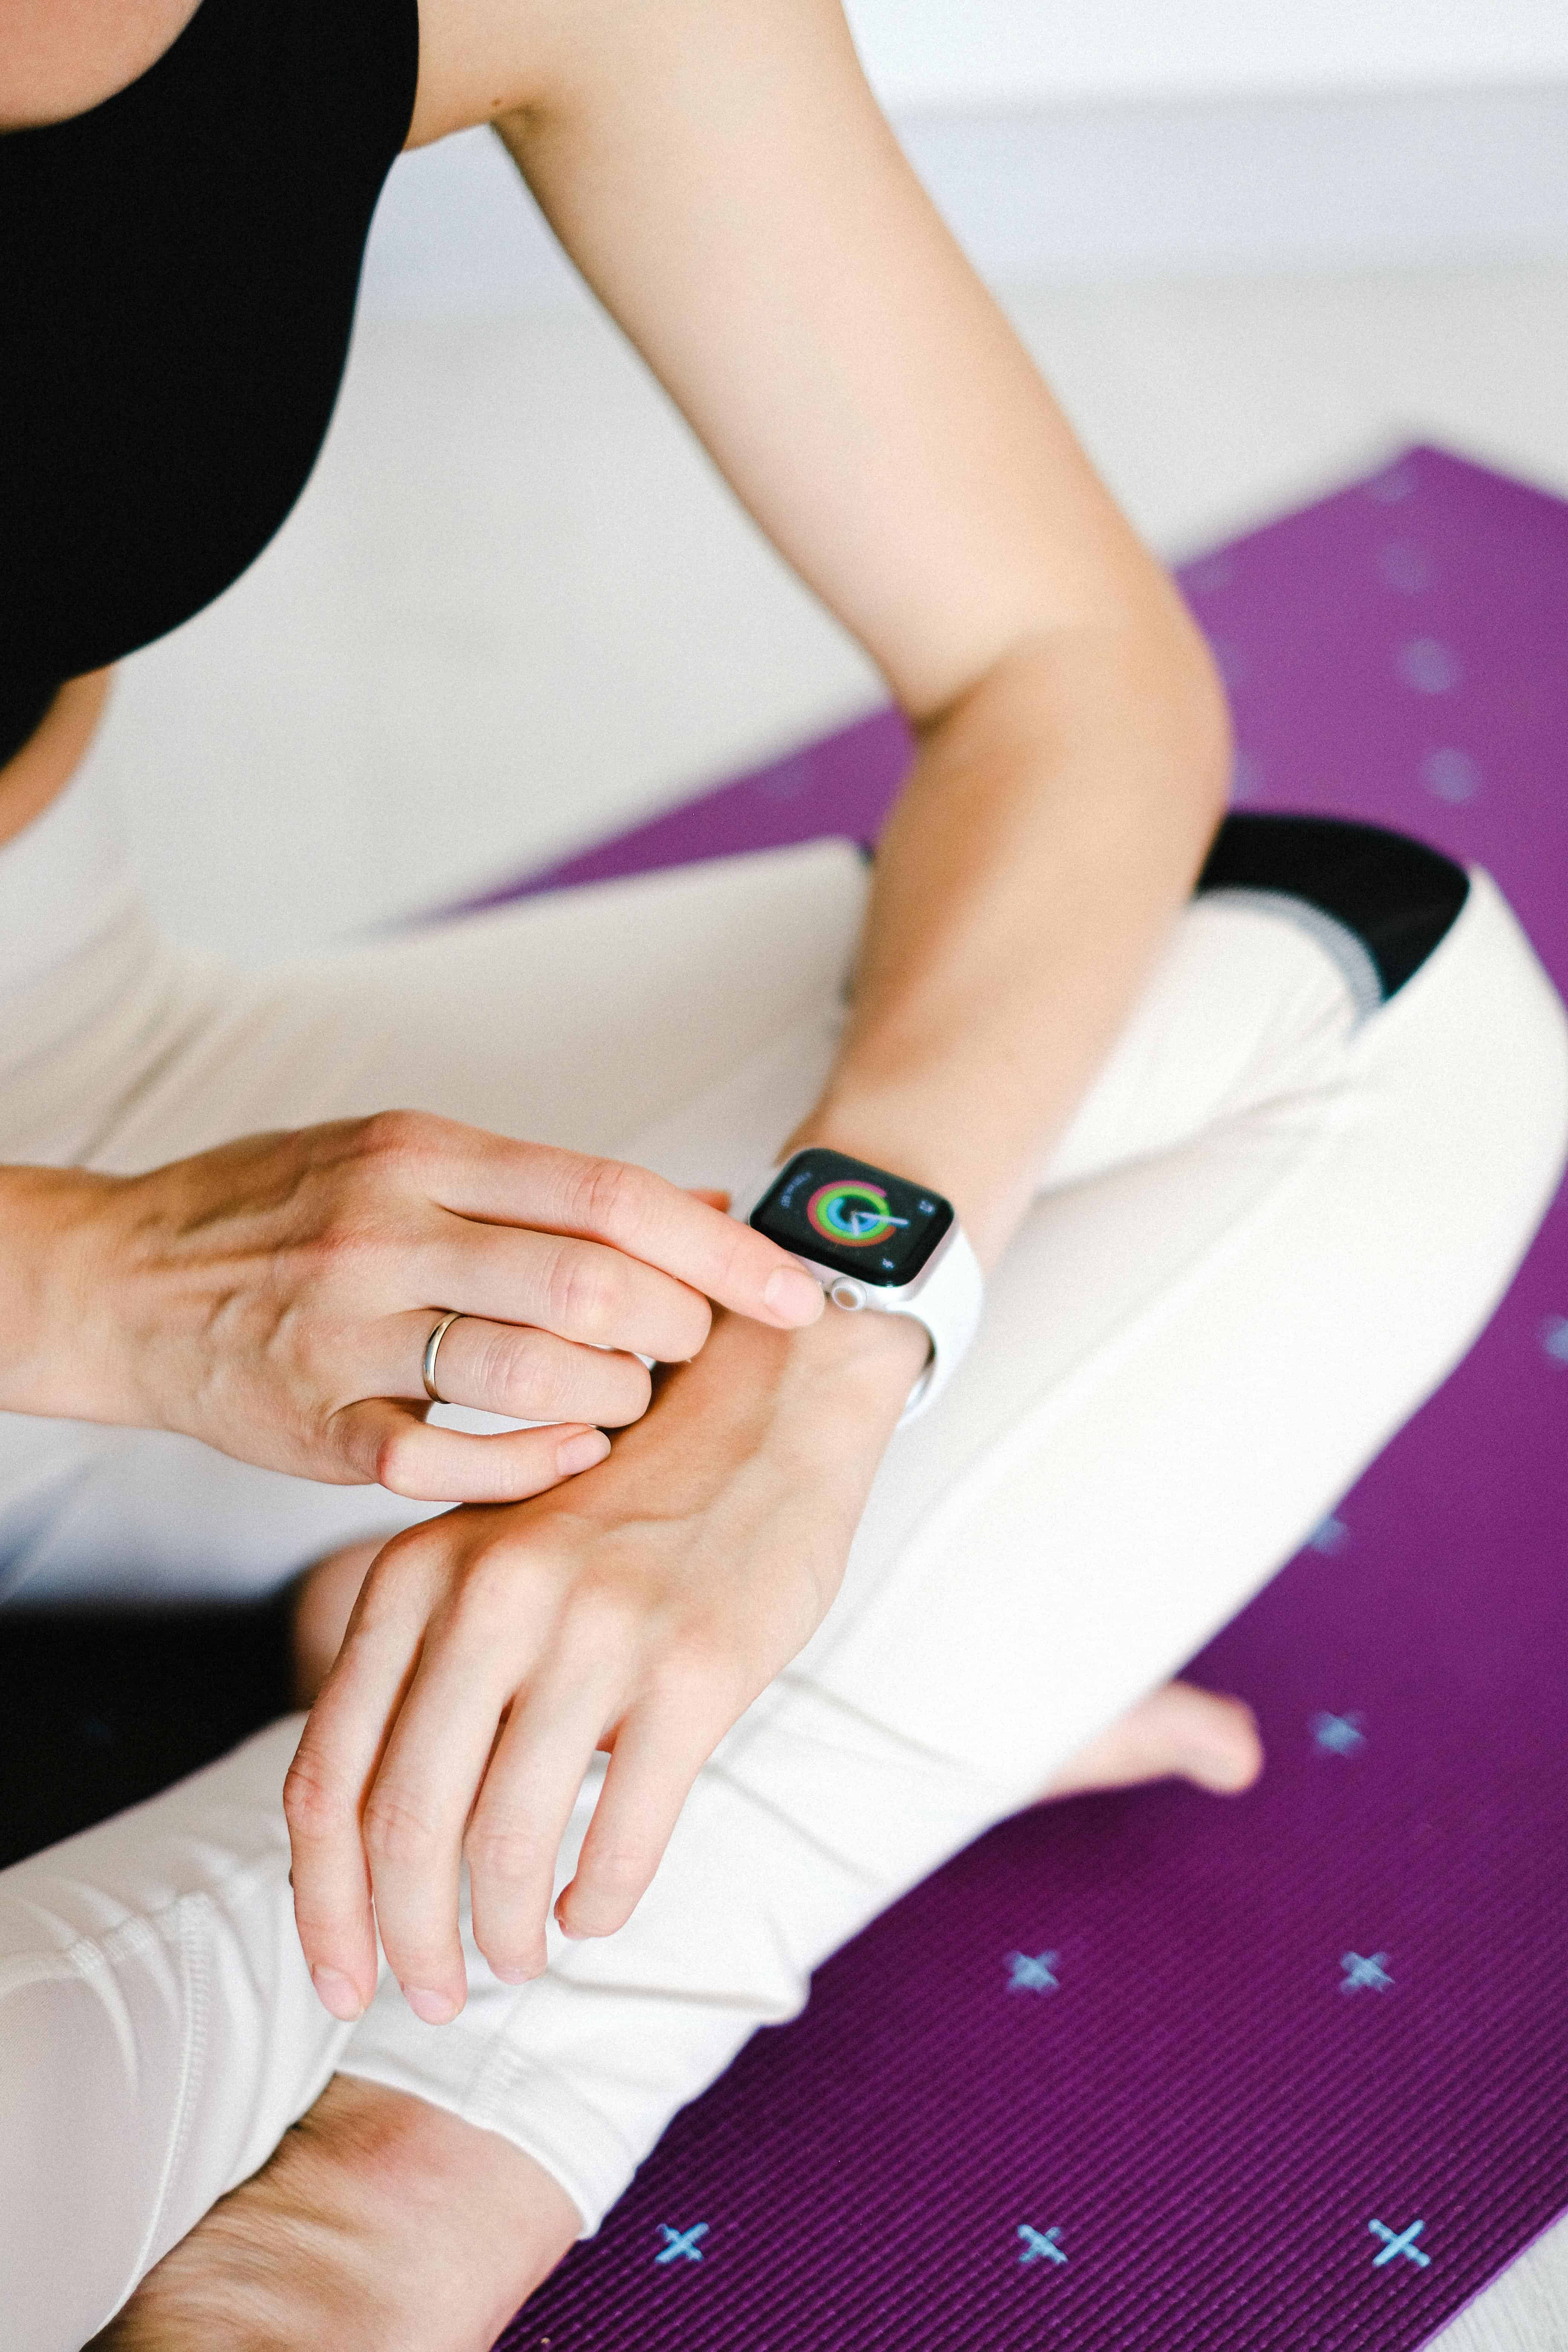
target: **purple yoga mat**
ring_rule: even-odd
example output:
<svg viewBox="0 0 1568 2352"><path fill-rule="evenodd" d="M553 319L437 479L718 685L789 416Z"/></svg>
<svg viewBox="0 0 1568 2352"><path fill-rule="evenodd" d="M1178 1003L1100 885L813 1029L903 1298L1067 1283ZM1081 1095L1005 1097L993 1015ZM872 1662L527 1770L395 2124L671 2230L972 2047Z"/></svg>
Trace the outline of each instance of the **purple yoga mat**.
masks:
<svg viewBox="0 0 1568 2352"><path fill-rule="evenodd" d="M710 2093L681 2115L597 2238L574 2252L500 2339L508 2352L1406 2352L1434 2334L1568 2203L1568 1214L1559 1201L1502 1308L1467 1361L1265 1591L1192 1664L1194 1679L1245 1695L1259 1714L1269 1765L1256 1790L1223 1804L1181 1785L1084 1799L1023 1815L981 1839L828 1962L802 2019L758 2036ZM1252 806L1342 812L1403 827L1490 868L1568 989L1568 506L1436 451L1416 448L1380 473L1187 567L1185 587L1219 651L1237 715L1237 796ZM823 833L874 834L907 755L900 722L879 715L522 887L542 887Z"/></svg>

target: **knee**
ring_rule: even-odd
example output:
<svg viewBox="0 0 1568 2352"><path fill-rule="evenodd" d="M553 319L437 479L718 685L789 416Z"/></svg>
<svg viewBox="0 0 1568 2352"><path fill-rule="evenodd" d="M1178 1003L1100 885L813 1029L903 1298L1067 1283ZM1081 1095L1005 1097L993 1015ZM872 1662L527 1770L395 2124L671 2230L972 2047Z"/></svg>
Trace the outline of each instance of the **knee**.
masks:
<svg viewBox="0 0 1568 2352"><path fill-rule="evenodd" d="M1568 1157L1568 1012L1521 924L1489 875L1476 869L1465 906L1447 937L1404 990L1368 1024L1367 1053L1382 1064L1409 1152L1452 1197L1455 1213L1469 1227L1512 1226L1528 1237L1550 1200Z"/></svg>

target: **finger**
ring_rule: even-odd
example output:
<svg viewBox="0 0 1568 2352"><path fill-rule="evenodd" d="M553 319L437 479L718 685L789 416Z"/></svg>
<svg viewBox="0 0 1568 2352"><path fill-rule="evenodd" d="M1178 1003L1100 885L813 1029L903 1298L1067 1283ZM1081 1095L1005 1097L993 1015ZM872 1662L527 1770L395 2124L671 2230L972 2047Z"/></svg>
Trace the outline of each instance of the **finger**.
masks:
<svg viewBox="0 0 1568 2352"><path fill-rule="evenodd" d="M684 1188L690 1196L721 1212L728 1212L731 1202L731 1194L727 1191L699 1187Z"/></svg>
<svg viewBox="0 0 1568 2352"><path fill-rule="evenodd" d="M555 1917L565 1934L578 1937L606 1936L626 1923L651 1882L690 1790L729 1722L707 1723L701 1714L649 1706L630 1715L617 1731L608 1770L571 1882L555 1903Z"/></svg>
<svg viewBox="0 0 1568 2352"><path fill-rule="evenodd" d="M493 1971L505 1982L518 1983L542 1973L546 1964L545 1934L560 1845L605 1721L612 1712L616 1685L607 1671L585 1680L535 1689L516 1707L490 1760L465 1842L469 1864L474 1938Z"/></svg>
<svg viewBox="0 0 1568 2352"><path fill-rule="evenodd" d="M294 1907L300 1943L320 1998L333 2015L345 2019L359 2015L374 1994L378 1971L370 1874L362 1834L362 1812L379 1763L387 1729L415 1670L424 1627L424 1580L417 1573L417 1548L430 1541L430 1530L422 1528L385 1547L363 1590L335 1664L310 1714L284 1787L283 1804L289 1836Z"/></svg>
<svg viewBox="0 0 1568 2352"><path fill-rule="evenodd" d="M645 1169L616 1160L485 1136L439 1171L442 1204L464 1217L489 1222L506 1220L601 1243L659 1268L721 1306L778 1328L798 1328L816 1322L825 1305L821 1287L779 1246L704 1200Z"/></svg>
<svg viewBox="0 0 1568 2352"><path fill-rule="evenodd" d="M426 2022L444 2023L462 2007L467 1989L458 1926L459 1874L465 1832L506 1707L515 1705L548 1629L553 1601L530 1580L515 1547L498 1546L492 1569L478 1561L458 1600L433 1627L364 1807L364 1836L382 1947L413 2011Z"/></svg>
<svg viewBox="0 0 1568 2352"><path fill-rule="evenodd" d="M620 1427L641 1418L652 1395L649 1372L635 1354L571 1343L550 1331L463 1314L442 1333L435 1378L443 1402L527 1420ZM423 1395L422 1362L435 1318L430 1309L390 1318L382 1329L375 1384L391 1393Z"/></svg>
<svg viewBox="0 0 1568 2352"><path fill-rule="evenodd" d="M601 1430L573 1423L479 1435L428 1424L423 1411L395 1399L366 1399L341 1410L334 1417L334 1430L350 1479L377 1484L408 1499L457 1503L509 1502L542 1493L605 1460L611 1444Z"/></svg>
<svg viewBox="0 0 1568 2352"><path fill-rule="evenodd" d="M703 1295L655 1266L604 1244L543 1232L521 1232L450 1217L419 1258L419 1280L429 1297L463 1314L549 1331L565 1341L646 1356L663 1362L687 1361L700 1351L711 1326L711 1307Z"/></svg>

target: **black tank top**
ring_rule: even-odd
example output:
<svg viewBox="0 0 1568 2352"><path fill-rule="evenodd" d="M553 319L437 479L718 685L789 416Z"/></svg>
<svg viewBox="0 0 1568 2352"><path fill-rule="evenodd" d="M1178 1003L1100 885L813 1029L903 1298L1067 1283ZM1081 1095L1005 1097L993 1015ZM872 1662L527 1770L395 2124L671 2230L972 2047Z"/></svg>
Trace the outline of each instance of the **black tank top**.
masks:
<svg viewBox="0 0 1568 2352"><path fill-rule="evenodd" d="M141 79L70 121L0 135L0 763L26 742L62 682L154 640L210 602L258 555L296 501L319 452L341 383L370 215L410 124L418 63L417 0L203 0L186 28Z"/></svg>

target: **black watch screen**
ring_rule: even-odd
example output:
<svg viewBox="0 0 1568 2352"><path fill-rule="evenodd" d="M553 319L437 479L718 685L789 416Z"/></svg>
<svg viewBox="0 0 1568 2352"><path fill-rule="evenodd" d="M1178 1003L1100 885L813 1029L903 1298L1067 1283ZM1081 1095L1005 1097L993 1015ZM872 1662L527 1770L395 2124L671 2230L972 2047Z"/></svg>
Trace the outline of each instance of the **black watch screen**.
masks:
<svg viewBox="0 0 1568 2352"><path fill-rule="evenodd" d="M793 1155L750 1215L749 1223L787 1250L874 1286L903 1287L920 1273L954 1222L953 1207L942 1195L831 1150L807 1150Z"/></svg>

